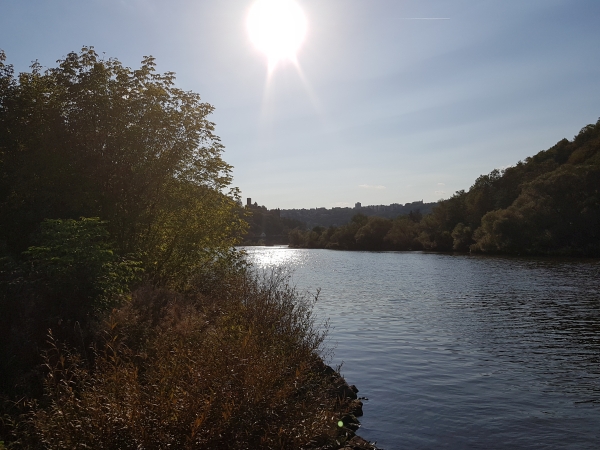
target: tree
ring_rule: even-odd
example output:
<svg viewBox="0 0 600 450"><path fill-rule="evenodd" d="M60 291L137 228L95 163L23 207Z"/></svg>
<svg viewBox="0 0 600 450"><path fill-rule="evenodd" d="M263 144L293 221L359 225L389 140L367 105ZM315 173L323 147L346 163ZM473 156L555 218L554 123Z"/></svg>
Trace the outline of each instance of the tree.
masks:
<svg viewBox="0 0 600 450"><path fill-rule="evenodd" d="M415 215L411 216L410 214L407 216L400 216L395 219L394 220L391 228L384 239L393 249L406 251L407 250L418 250L422 248L421 244L416 240L419 233L419 227L417 222L415 222Z"/></svg>
<svg viewBox="0 0 600 450"><path fill-rule="evenodd" d="M473 243L472 236L472 229L462 223L458 223L453 230L451 234L453 241L453 250L460 251L468 251L470 247Z"/></svg>
<svg viewBox="0 0 600 450"><path fill-rule="evenodd" d="M182 285L195 269L229 253L245 226L237 202L239 195L237 189L226 191L231 181L231 167L221 159L223 148L208 117L214 107L201 101L199 94L184 91L174 86L175 76L172 72L157 75L153 57L145 57L137 70L125 67L115 58L101 59L92 47L84 47L80 53L70 53L53 68L44 70L35 62L30 71L15 77L11 66L5 63L5 53L0 53L0 239L14 257L31 245L31 237L44 219L77 219L81 217L98 217L105 222L119 254L137 253L149 275L158 284Z"/></svg>
<svg viewBox="0 0 600 450"><path fill-rule="evenodd" d="M472 246L473 250L499 252L554 253L596 255L600 252L599 238L600 220L600 165L577 165L565 164L554 171L540 176L523 186L521 195L506 209L488 212L482 219L482 225L476 232L474 236L476 244Z"/></svg>
<svg viewBox="0 0 600 450"><path fill-rule="evenodd" d="M392 220L374 216L373 217L369 217L367 223L357 231L355 237L357 246L362 249L371 250L384 250L384 239L392 227Z"/></svg>

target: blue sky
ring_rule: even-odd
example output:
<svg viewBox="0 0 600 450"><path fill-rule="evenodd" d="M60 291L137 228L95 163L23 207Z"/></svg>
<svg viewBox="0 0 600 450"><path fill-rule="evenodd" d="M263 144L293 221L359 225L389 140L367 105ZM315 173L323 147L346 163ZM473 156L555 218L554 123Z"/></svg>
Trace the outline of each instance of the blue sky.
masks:
<svg viewBox="0 0 600 450"><path fill-rule="evenodd" d="M224 159L234 166L234 184L246 196L270 208L300 208L399 203L417 200L432 201L451 196L456 190L468 189L479 175L508 166L551 146L564 137L571 139L585 124L597 122L600 113L600 2L596 0L409 0L297 0L308 18L308 35L297 56L299 69L291 63L278 65L268 82L266 58L253 47L244 24L253 0L0 0L0 45L17 71L25 71L35 58L44 66L54 66L57 59L87 44L135 69L145 54L155 56L159 71L176 71L178 87L200 93L203 99L217 107L212 117L225 148ZM422 18L436 18L448 20L414 20Z"/></svg>

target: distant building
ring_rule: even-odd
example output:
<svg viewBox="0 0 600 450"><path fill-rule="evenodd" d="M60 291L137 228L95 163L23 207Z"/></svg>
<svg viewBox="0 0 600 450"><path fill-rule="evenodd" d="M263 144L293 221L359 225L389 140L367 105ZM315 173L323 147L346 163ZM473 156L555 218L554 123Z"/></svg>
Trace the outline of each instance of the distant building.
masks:
<svg viewBox="0 0 600 450"><path fill-rule="evenodd" d="M357 209L361 208L361 204L360 202L356 202L355 205L355 207L353 208Z"/></svg>
<svg viewBox="0 0 600 450"><path fill-rule="evenodd" d="M251 198L247 198L247 206L252 206Z"/></svg>

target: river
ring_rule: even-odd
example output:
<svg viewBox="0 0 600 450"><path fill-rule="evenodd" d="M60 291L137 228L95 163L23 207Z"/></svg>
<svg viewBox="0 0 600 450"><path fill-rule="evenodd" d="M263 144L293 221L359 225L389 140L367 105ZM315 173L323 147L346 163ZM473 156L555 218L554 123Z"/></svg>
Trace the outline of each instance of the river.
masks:
<svg viewBox="0 0 600 450"><path fill-rule="evenodd" d="M405 252L349 252L278 247L246 247L247 257L259 270L282 266L292 269L292 280L301 291L315 292L321 289L314 311L319 322L330 319L329 344L334 350L331 366L343 363L341 371L347 381L360 389L359 396L367 396L358 434L386 450L401 449L600 449L600 260L492 257Z"/></svg>

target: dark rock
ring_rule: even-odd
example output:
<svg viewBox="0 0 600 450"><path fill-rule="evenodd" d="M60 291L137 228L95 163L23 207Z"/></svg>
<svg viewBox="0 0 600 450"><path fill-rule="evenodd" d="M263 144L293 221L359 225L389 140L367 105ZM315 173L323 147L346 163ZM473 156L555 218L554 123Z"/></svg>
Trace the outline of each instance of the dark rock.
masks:
<svg viewBox="0 0 600 450"><path fill-rule="evenodd" d="M364 439L359 436L355 436L349 440L341 450L376 450L376 446L370 443Z"/></svg>
<svg viewBox="0 0 600 450"><path fill-rule="evenodd" d="M359 417L363 416L363 402L360 400L354 400L351 405L351 412L354 416Z"/></svg>
<svg viewBox="0 0 600 450"><path fill-rule="evenodd" d="M354 414L347 414L346 415L342 417L341 421L343 422L345 427L353 432L354 432L360 428L360 423Z"/></svg>
<svg viewBox="0 0 600 450"><path fill-rule="evenodd" d="M345 381L342 377L338 377L340 378L336 382L337 388L336 386L336 391L338 398L342 399L346 398L353 399L357 399L356 393Z"/></svg>
<svg viewBox="0 0 600 450"><path fill-rule="evenodd" d="M329 376L336 375L337 375L336 371L331 367L327 365L323 365L325 366L322 369L322 373Z"/></svg>
<svg viewBox="0 0 600 450"><path fill-rule="evenodd" d="M364 397L358 398L357 394L359 391L355 385L349 385L341 375L331 367L323 363L322 360L317 360L314 368L316 372L325 376L328 380L329 387L327 389L329 395L333 398L337 398L345 406L347 413L339 419L344 424L338 430L338 435L333 442L324 443L322 439L315 438L310 443L310 448L325 450L325 449L354 450L377 450L377 447L360 437L354 434L360 427L360 423L357 417L363 416L363 403L361 399L367 399Z"/></svg>

